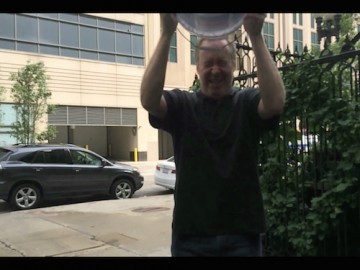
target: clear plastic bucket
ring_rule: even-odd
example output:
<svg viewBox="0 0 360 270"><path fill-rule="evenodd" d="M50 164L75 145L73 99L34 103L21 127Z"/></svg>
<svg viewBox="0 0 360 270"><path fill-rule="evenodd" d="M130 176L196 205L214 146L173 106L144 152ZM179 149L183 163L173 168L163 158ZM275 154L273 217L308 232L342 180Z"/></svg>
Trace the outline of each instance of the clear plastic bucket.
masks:
<svg viewBox="0 0 360 270"><path fill-rule="evenodd" d="M200 37L213 38L222 37L233 33L241 27L244 18L247 13L176 13L177 18L179 23L187 30L192 33Z"/></svg>

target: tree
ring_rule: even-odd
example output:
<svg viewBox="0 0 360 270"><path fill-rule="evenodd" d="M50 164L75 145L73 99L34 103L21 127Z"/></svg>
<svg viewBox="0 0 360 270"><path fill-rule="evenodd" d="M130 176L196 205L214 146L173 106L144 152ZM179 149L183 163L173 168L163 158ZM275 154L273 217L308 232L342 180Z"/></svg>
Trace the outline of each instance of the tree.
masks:
<svg viewBox="0 0 360 270"><path fill-rule="evenodd" d="M51 96L51 92L47 86L48 75L46 77L44 64L40 62L32 64L28 61L28 64L17 72L11 73L10 80L15 82L11 89L11 96L15 104L14 107L17 114L17 118L16 122L12 124L12 136L16 138L19 143L35 143L35 141L44 141L54 138L56 134L56 129L52 126L47 126L45 130L39 133L38 130L38 125L42 124L44 115L52 112L56 107L47 103Z"/></svg>

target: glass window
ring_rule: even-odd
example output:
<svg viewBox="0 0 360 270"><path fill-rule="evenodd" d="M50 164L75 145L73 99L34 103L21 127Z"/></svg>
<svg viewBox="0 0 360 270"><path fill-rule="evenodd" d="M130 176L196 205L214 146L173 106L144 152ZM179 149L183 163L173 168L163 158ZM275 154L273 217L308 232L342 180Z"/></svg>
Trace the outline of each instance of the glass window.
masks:
<svg viewBox="0 0 360 270"><path fill-rule="evenodd" d="M15 50L16 49L15 47L15 43L14 41L2 40L0 38L0 48L5 49L11 50Z"/></svg>
<svg viewBox="0 0 360 270"><path fill-rule="evenodd" d="M13 104L0 104L0 112L1 120L0 122L2 126L11 126L16 120L16 111Z"/></svg>
<svg viewBox="0 0 360 270"><path fill-rule="evenodd" d="M59 15L60 19L71 22L73 22L77 23L78 21L78 14L64 13L59 13Z"/></svg>
<svg viewBox="0 0 360 270"><path fill-rule="evenodd" d="M315 24L316 20L314 16L315 15L311 15L310 21L311 23L311 28L314 29L315 28Z"/></svg>
<svg viewBox="0 0 360 270"><path fill-rule="evenodd" d="M318 36L316 32L312 32L311 35L311 46L312 50L314 50L318 51L320 48L320 44L318 42Z"/></svg>
<svg viewBox="0 0 360 270"><path fill-rule="evenodd" d="M60 48L60 54L61 56L70 57L79 58L79 50L74 49Z"/></svg>
<svg viewBox="0 0 360 270"><path fill-rule="evenodd" d="M59 55L59 48L54 46L43 45L39 45L39 53L46 54L55 55Z"/></svg>
<svg viewBox="0 0 360 270"><path fill-rule="evenodd" d="M102 51L111 52L115 52L115 32L113 31L99 29L98 31L99 33L99 50Z"/></svg>
<svg viewBox="0 0 360 270"><path fill-rule="evenodd" d="M274 41L275 43L274 32L274 24L272 23L264 22L263 28L262 31L265 41L266 45L267 45L268 49L272 49L273 50L275 46Z"/></svg>
<svg viewBox="0 0 360 270"><path fill-rule="evenodd" d="M59 14L57 13L38 13L38 16L41 17L56 19L58 19Z"/></svg>
<svg viewBox="0 0 360 270"><path fill-rule="evenodd" d="M175 31L172 37L170 45L169 58L168 60L171 62L177 62L177 36Z"/></svg>
<svg viewBox="0 0 360 270"><path fill-rule="evenodd" d="M97 19L94 17L84 15L80 15L79 18L80 18L80 22L81 24L85 24L93 26L97 26Z"/></svg>
<svg viewBox="0 0 360 270"><path fill-rule="evenodd" d="M15 15L13 14L5 14L7 13L0 15L0 37L11 38L15 38Z"/></svg>
<svg viewBox="0 0 360 270"><path fill-rule="evenodd" d="M11 156L9 160L18 160L27 163L31 163L34 161L32 160L37 161L33 163L44 163L43 155L41 154L37 155L37 152L32 152L30 153L25 153L15 154ZM37 160L34 160L35 157L37 157Z"/></svg>
<svg viewBox="0 0 360 270"><path fill-rule="evenodd" d="M120 30L121 31L130 33L131 31L131 27L129 23L120 22L116 22L116 30Z"/></svg>
<svg viewBox="0 0 360 270"><path fill-rule="evenodd" d="M0 49L16 50L34 53L39 53L79 58L83 57L94 60L99 59L103 61L110 61L129 64L144 65L144 26L141 25L115 21L88 15L82 15L75 13L26 13L18 14L0 13ZM171 61L177 61L176 42L176 36L175 41L171 50ZM80 54L81 49L87 52ZM79 25L79 21L87 26Z"/></svg>
<svg viewBox="0 0 360 270"><path fill-rule="evenodd" d="M30 157L27 157L28 162L37 163L56 164L65 164L67 163L66 154L64 150L62 149L58 149L54 150L38 151L37 152L34 158L30 159Z"/></svg>
<svg viewBox="0 0 360 270"><path fill-rule="evenodd" d="M70 150L70 153L73 164L86 165L92 165L101 166L102 164L102 163L101 159L87 152L82 151L78 150Z"/></svg>
<svg viewBox="0 0 360 270"><path fill-rule="evenodd" d="M132 31L130 32L138 34L143 34L144 32L144 27L140 25L132 25L131 28Z"/></svg>
<svg viewBox="0 0 360 270"><path fill-rule="evenodd" d="M43 19L39 19L39 42L49 44L59 45L59 31L58 22Z"/></svg>
<svg viewBox="0 0 360 270"><path fill-rule="evenodd" d="M37 19L32 17L31 17L19 15L16 16L17 30L17 39L25 41L28 41L37 42L38 38L38 34Z"/></svg>
<svg viewBox="0 0 360 270"><path fill-rule="evenodd" d="M196 57L195 53L197 41L197 36L195 35L190 35L190 41L191 45L190 49L191 59L191 65L196 65Z"/></svg>
<svg viewBox="0 0 360 270"><path fill-rule="evenodd" d="M300 29L293 28L293 39L294 53L296 49L299 53L301 53L303 52L303 31Z"/></svg>
<svg viewBox="0 0 360 270"><path fill-rule="evenodd" d="M96 52L84 51L80 51L80 57L83 58L93 60L98 60L98 54Z"/></svg>
<svg viewBox="0 0 360 270"><path fill-rule="evenodd" d="M130 34L120 33L116 33L116 52L118 53L131 55L131 38Z"/></svg>
<svg viewBox="0 0 360 270"><path fill-rule="evenodd" d="M78 48L79 47L79 43L78 26L73 24L65 23L60 22L60 45L74 47Z"/></svg>
<svg viewBox="0 0 360 270"><path fill-rule="evenodd" d="M80 48L90 49L95 50L97 50L97 30L94 28L84 26L80 26Z"/></svg>
<svg viewBox="0 0 360 270"><path fill-rule="evenodd" d="M17 42L17 50L28 52L35 53L39 52L38 51L38 46L37 44L33 44L21 42Z"/></svg>
<svg viewBox="0 0 360 270"><path fill-rule="evenodd" d="M115 29L115 25L114 21L107 20L105 19L98 18L98 26L101 27L111 29L113 29L111 30Z"/></svg>
<svg viewBox="0 0 360 270"><path fill-rule="evenodd" d="M116 62L121 63L128 64L132 64L132 58L127 56L125 56L117 55L116 58Z"/></svg>
<svg viewBox="0 0 360 270"><path fill-rule="evenodd" d="M142 66L144 65L144 59L142 58L138 58L134 57L132 63L132 64Z"/></svg>
<svg viewBox="0 0 360 270"><path fill-rule="evenodd" d="M144 56L144 47L143 40L144 40L142 36L133 36L133 41L132 43L133 47L132 54L135 56Z"/></svg>
<svg viewBox="0 0 360 270"><path fill-rule="evenodd" d="M99 53L99 59L100 61L115 62L115 56L116 55L112 54Z"/></svg>
<svg viewBox="0 0 360 270"><path fill-rule="evenodd" d="M0 136L0 145L8 145L15 144L17 143L16 138L15 138L9 133L2 133L1 131Z"/></svg>

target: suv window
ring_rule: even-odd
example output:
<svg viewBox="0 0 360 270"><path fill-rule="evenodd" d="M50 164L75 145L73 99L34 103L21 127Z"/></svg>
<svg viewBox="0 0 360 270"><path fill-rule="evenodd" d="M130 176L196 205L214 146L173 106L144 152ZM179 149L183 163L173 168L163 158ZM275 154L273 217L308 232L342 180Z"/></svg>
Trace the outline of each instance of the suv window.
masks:
<svg viewBox="0 0 360 270"><path fill-rule="evenodd" d="M95 165L100 166L102 162L101 161L99 158L87 152L82 151L78 150L74 150L70 149L70 154L74 165L75 164L82 164Z"/></svg>
<svg viewBox="0 0 360 270"><path fill-rule="evenodd" d="M6 160L8 156L12 153L13 153L12 151L8 149L0 148L0 160Z"/></svg>
<svg viewBox="0 0 360 270"><path fill-rule="evenodd" d="M53 164L66 164L70 162L67 162L66 153L63 149L51 149L49 150L41 150L31 153L19 159L21 161L28 163Z"/></svg>

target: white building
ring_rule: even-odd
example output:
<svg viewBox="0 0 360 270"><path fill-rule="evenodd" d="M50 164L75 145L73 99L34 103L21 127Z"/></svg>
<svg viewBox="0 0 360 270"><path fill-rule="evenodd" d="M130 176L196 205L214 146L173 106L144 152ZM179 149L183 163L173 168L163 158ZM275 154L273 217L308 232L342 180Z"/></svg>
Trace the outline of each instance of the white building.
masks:
<svg viewBox="0 0 360 270"><path fill-rule="evenodd" d="M57 127L58 133L53 142L70 143L86 146L104 156L120 160L133 160L134 151L138 151L138 160L156 160L168 157L172 152L171 141L167 135L151 127L148 121L148 115L140 103L140 84L144 70L153 52L160 34L160 16L156 13L23 13L0 13L0 86L4 86L7 91L1 103L0 108L4 115L0 127L0 144L16 143L9 133L11 123L16 119L9 91L13 83L9 80L10 73L17 71L30 61L33 63L43 61L49 78L48 85L52 93L51 103L57 105L56 113L49 116L48 123ZM268 13L263 31L269 49L275 49L279 46L284 49L289 48L293 53L295 46L300 53L304 46L318 46L315 21L311 14L291 13ZM194 45L196 38L179 25L173 40L170 50L165 89L169 90L173 88L188 89L192 84L195 74Z"/></svg>

